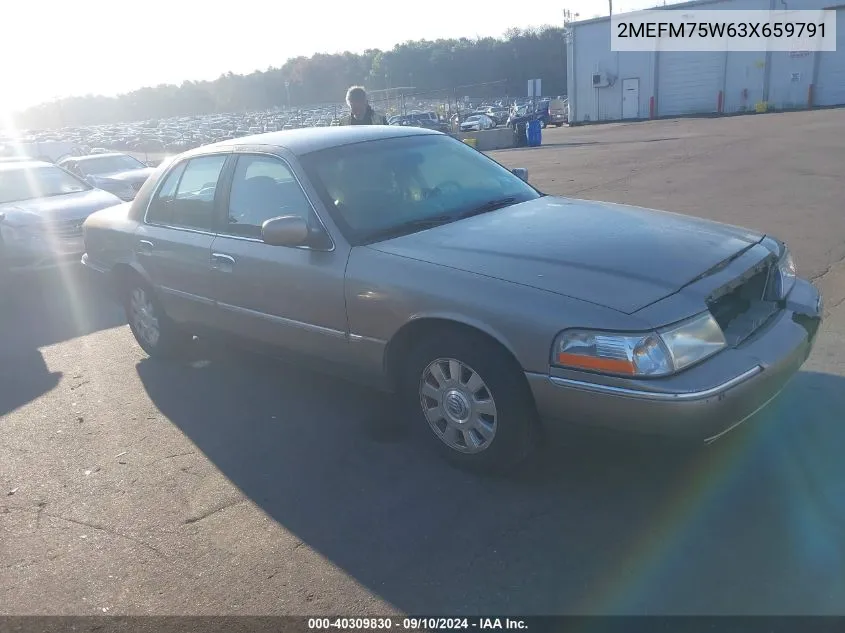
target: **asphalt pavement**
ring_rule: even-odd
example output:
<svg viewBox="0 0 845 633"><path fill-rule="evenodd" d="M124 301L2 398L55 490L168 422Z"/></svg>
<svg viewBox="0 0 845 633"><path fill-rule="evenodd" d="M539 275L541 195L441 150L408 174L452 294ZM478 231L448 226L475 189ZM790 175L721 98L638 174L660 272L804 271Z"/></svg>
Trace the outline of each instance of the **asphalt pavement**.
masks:
<svg viewBox="0 0 845 633"><path fill-rule="evenodd" d="M149 360L135 343L121 313L77 268L17 282L0 294L0 613L7 614L513 614L845 614L845 305L845 177L845 110L546 129L543 147L493 152L493 157L509 167L528 167L532 183L550 193L663 208L756 228L787 239L801 274L813 278L826 297L826 317L816 349L806 365L769 409L708 450L688 453L633 440L553 437L526 472L515 478L481 477L452 469L415 441L414 432L383 421L392 404L377 393L291 365L206 343L198 345L192 361L178 364Z"/></svg>

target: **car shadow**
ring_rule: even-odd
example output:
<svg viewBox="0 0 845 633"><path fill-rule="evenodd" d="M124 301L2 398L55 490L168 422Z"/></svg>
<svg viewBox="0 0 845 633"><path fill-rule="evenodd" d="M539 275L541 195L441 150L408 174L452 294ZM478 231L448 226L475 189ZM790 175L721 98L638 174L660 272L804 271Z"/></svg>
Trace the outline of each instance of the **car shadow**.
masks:
<svg viewBox="0 0 845 633"><path fill-rule="evenodd" d="M58 385L62 376L62 372L50 372L41 353L37 349L8 356L4 352L0 357L0 418L5 415L50 391Z"/></svg>
<svg viewBox="0 0 845 633"><path fill-rule="evenodd" d="M122 325L126 322L121 308L107 298L102 290L81 266L70 266L61 270L27 275L4 280L0 285L0 415L4 415L42 395L56 386L61 377L61 373L49 371L39 349L98 331Z"/></svg>
<svg viewBox="0 0 845 633"><path fill-rule="evenodd" d="M845 384L837 376L801 372L763 418L751 420L726 439L703 450L688 451L628 438L599 439L575 434L553 436L526 471L511 477L480 476L449 467L418 442L417 431L407 431L397 412L377 393L271 360L218 350L206 353L209 362L190 367L144 359L136 369L153 403L240 489L278 523L381 598L407 613L490 614L739 613L818 613L841 608L845 594L841 578L845 516L845 462L840 458L845 436L840 413L845 410Z"/></svg>
<svg viewBox="0 0 845 633"><path fill-rule="evenodd" d="M106 295L104 286L88 271L80 265L71 265L58 270L53 270L11 278L0 285L0 335L4 349L32 349L54 344L127 323L122 308Z"/></svg>

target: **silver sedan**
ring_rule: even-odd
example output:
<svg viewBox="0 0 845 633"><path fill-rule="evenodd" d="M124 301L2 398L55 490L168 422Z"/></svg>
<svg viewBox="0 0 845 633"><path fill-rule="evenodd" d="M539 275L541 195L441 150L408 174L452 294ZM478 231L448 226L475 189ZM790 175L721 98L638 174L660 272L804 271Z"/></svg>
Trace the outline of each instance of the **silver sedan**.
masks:
<svg viewBox="0 0 845 633"><path fill-rule="evenodd" d="M69 261L77 266L84 249L82 235L82 223L91 213L110 206L121 204L121 200L110 193L95 188L64 170L49 163L37 161L21 161L0 163L0 274L9 274L55 267Z"/></svg>
<svg viewBox="0 0 845 633"><path fill-rule="evenodd" d="M520 463L532 452L542 425L573 423L708 442L720 436L771 402L808 356L821 320L821 296L809 282L797 277L790 251L778 239L752 231L660 211L548 196L528 184L525 170L511 171L457 140L434 131L394 126L355 126L272 133L214 144L182 155L159 168L132 203L94 214L85 222L86 264L118 290L137 341L151 355L175 355L184 350L194 334L226 333L271 350L290 351L326 370L365 380L400 394L435 445L451 459L468 466L501 469Z"/></svg>

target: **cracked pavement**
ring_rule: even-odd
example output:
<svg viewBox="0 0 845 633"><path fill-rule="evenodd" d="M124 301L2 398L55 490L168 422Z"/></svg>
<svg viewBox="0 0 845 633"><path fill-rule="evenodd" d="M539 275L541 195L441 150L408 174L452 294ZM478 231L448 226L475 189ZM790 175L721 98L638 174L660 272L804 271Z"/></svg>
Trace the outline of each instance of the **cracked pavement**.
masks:
<svg viewBox="0 0 845 633"><path fill-rule="evenodd" d="M99 295L80 270L13 285L0 302L0 613L9 614L441 614L663 613L668 614L845 614L845 462L845 193L845 109L804 113L608 125L544 131L544 147L493 152L493 157L510 167L528 167L532 182L552 193L662 208L760 229L788 240L802 276L813 278L825 295L826 318L816 349L802 371L765 413L704 453L685 453L625 438L552 437L532 468L515 479L477 477L448 468L416 441L416 431L400 432L376 421L389 403L373 392L292 366L213 345L199 347L200 363L180 365L149 361L133 341L120 310Z"/></svg>

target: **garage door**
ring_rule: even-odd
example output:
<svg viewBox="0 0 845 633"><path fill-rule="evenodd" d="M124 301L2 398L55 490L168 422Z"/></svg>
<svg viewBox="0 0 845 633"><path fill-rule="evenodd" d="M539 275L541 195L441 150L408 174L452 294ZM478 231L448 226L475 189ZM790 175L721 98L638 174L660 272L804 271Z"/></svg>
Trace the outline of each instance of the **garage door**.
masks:
<svg viewBox="0 0 845 633"><path fill-rule="evenodd" d="M819 52L818 69L815 90L815 97L814 101L816 105L840 105L845 104L845 48L841 44L845 35L845 9L837 9L837 42L839 50L832 52Z"/></svg>
<svg viewBox="0 0 845 633"><path fill-rule="evenodd" d="M718 92L722 90L725 61L724 54L715 54L711 52L661 52L658 61L658 86L657 109L660 116L668 116L716 112L718 108Z"/></svg>

